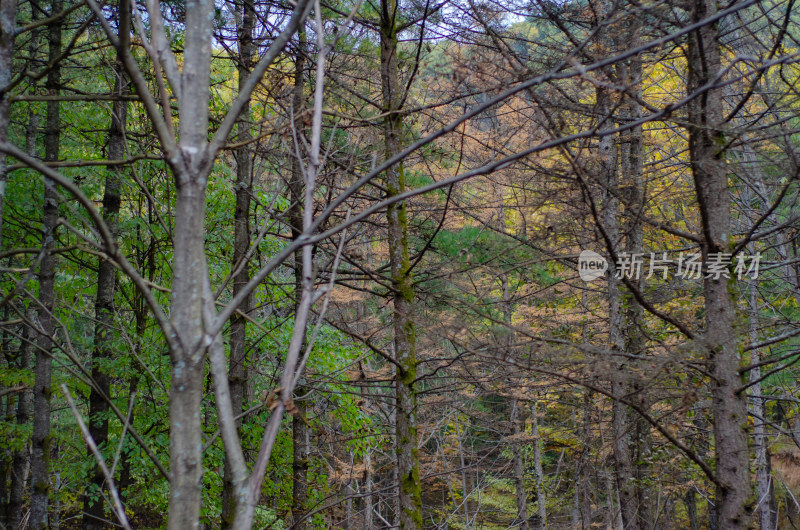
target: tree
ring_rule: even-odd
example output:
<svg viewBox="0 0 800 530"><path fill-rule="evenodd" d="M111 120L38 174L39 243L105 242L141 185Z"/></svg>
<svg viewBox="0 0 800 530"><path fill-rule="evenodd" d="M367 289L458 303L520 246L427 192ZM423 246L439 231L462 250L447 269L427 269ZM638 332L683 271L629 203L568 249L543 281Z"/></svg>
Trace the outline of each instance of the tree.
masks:
<svg viewBox="0 0 800 530"><path fill-rule="evenodd" d="M250 98L244 102L237 121L237 140L241 146L235 151L236 167L236 200L234 216L234 250L232 258L232 271L238 271L233 278L233 296L238 295L247 284L250 276L249 272L248 253L250 246L250 197L252 192L253 172L253 159ZM237 416L236 423L240 434L242 421L239 417L243 410L247 385L246 318L250 305L250 297L245 297L231 318L230 331L229 381L232 411ZM235 5L237 18L238 84L238 93L243 92L250 77L254 53L253 38L255 11L252 2L244 1ZM222 518L222 524L226 529L232 523L235 512L236 496L234 491L231 464L225 460Z"/></svg>
<svg viewBox="0 0 800 530"><path fill-rule="evenodd" d="M751 492L746 428L747 414L744 399L739 390L741 380L734 328L735 313L726 278L706 274L703 283L705 303L705 327L704 340L712 375L712 406L714 430L717 488L717 521L724 528L743 528L747 526ZM708 87L703 96L689 103L689 144L692 170L702 225L702 242L703 262L707 264L718 256L731 250L730 200L723 153L719 150L725 140L720 127L723 118L722 89L715 86L720 82L721 56L717 26L708 23L689 35L689 79L687 89L689 93ZM697 3L691 13L693 22L700 21L716 13L715 4Z"/></svg>
<svg viewBox="0 0 800 530"><path fill-rule="evenodd" d="M38 314L38 333L35 366L34 401L34 423L31 460L31 511L29 524L31 528L40 529L49 527L48 513L50 488L49 466L51 449L50 436L50 413L52 356L55 327L53 316L55 297L55 232L58 226L58 207L59 199L55 189L55 183L46 178L45 183L42 235L43 258L40 263L39 273ZM47 25L49 69L45 86L49 96L58 96L60 81L60 58L62 43L61 19L56 18ZM59 156L60 134L60 103L56 100L47 102L47 110L45 138L45 161L57 161ZM50 5L52 14L60 13L62 4L59 0L53 0Z"/></svg>
<svg viewBox="0 0 800 530"><path fill-rule="evenodd" d="M89 431L92 438L98 446L105 446L108 441L108 403L111 395L110 375L105 364L112 355L115 286L116 282L116 267L107 260L100 260L97 278L97 290L95 306L95 348L93 352L92 380L95 384L90 391ZM120 99L114 101L108 136L108 155L111 160L124 160L127 116L127 103L123 98L127 92L127 81L123 72L122 64L118 61L114 66L115 79L112 94ZM121 170L118 166L109 166L104 186L103 203L103 218L110 231L112 237L116 240L118 233L122 182L119 174ZM104 528L104 505L102 493L106 479L98 462L90 479L95 488L84 500L83 528ZM93 454L90 448L87 452L93 459Z"/></svg>
<svg viewBox="0 0 800 530"><path fill-rule="evenodd" d="M399 510L398 519L400 528L423 528L418 448L416 379L418 375L413 315L414 293L411 282L407 227L408 223L405 201L388 204L387 211L388 248L391 272L392 289L395 371L396 415L395 442L396 446L399 499ZM382 101L385 115L384 120L385 159L389 161L402 151L404 131L401 111L404 98L398 76L398 35L400 3L394 0L382 0L380 7L381 70ZM388 166L386 173L387 199L403 194L406 190L403 161Z"/></svg>

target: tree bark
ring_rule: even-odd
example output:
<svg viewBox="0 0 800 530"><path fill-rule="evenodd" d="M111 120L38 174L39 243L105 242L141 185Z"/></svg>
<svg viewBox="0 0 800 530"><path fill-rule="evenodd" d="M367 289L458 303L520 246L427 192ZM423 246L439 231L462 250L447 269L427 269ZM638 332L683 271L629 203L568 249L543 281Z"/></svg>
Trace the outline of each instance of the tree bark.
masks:
<svg viewBox="0 0 800 530"><path fill-rule="evenodd" d="M252 137L251 126L250 103L249 100L242 108L237 121L237 140L242 146L235 150L236 168L236 182L235 189L236 203L234 215L234 243L232 269L241 268L233 279L233 297L239 294L249 281L249 269L245 261L250 245L250 197L252 186L253 161L251 148L248 143ZM230 321L230 335L229 384L232 407L234 414L241 414L244 405L247 384L246 357L246 319L235 312ZM254 8L251 0L237 2L237 9L241 14L241 23L237 29L239 59L237 67L239 92L241 92L249 78L254 54L253 37ZM233 474L230 463L226 458L223 474L223 495L221 524L222 528L230 528L236 512L236 497ZM249 297L237 308L243 313L249 312ZM238 419L236 425L241 437L242 420Z"/></svg>
<svg viewBox="0 0 800 530"><path fill-rule="evenodd" d="M538 415L537 406L535 400L531 404L531 411L532 433L534 440L533 454L534 458L534 470L536 489L537 502L538 526L539 530L544 530L547 526L546 496L544 489L544 475L542 465L542 447L539 430Z"/></svg>
<svg viewBox="0 0 800 530"><path fill-rule="evenodd" d="M737 392L742 383L738 370L739 360L734 328L734 306L728 288L728 278L706 275L703 282L705 302L705 329L704 338L711 370L713 426L717 481L717 524L727 530L747 527L752 504L746 429L747 421L746 406L742 395ZM710 254L731 253L731 231L730 200L724 156L720 149L727 143L720 128L723 118L722 87L707 88L712 83L720 84L716 77L721 71L721 48L716 24L706 24L689 35L689 70L688 93L703 89L705 93L690 102L688 131L692 171L702 223L702 248L703 264L708 263ZM692 4L691 22L700 21L716 12L716 2L703 0Z"/></svg>
<svg viewBox="0 0 800 530"><path fill-rule="evenodd" d="M750 388L751 410L754 423L754 442L756 477L758 492L758 505L761 530L774 530L777 519L777 514L773 512L772 492L770 472L768 438L766 432L765 410L761 384L761 370L759 366L755 366L750 372L750 380L752 384ZM758 327L759 310L758 305L758 293L755 281L750 279L749 285L750 341L755 344L759 340ZM756 365L761 361L761 354L760 349L753 349L751 356L750 363ZM755 251L754 245L749 245L751 256Z"/></svg>
<svg viewBox="0 0 800 530"><path fill-rule="evenodd" d="M456 418L456 434L458 445L459 464L462 486L462 505L464 517L464 529L470 530L471 526L471 515L469 499L472 491L469 485L468 474L468 467L465 455L462 433L460 427L460 419Z"/></svg>
<svg viewBox="0 0 800 530"><path fill-rule="evenodd" d="M298 32L297 49L295 55L294 85L292 106L294 131L299 145L293 145L292 168L289 185L290 200L289 217L292 239L297 239L303 231L304 179L302 163L300 156L304 128L305 92L306 36L305 28L301 28ZM292 418L292 513L293 529L302 530L307 527L305 516L308 500L308 474L310 445L308 424L306 418L306 390L300 384L295 390L294 399L296 410ZM303 289L303 252L299 248L294 254L295 314L300 308L301 296ZM306 350L304 341L301 351Z"/></svg>
<svg viewBox="0 0 800 530"><path fill-rule="evenodd" d="M295 404L296 410L292 418L292 432L293 450L292 473L293 477L292 488L292 511L293 529L300 530L304 529L308 526L305 518L308 507L308 476L310 445L310 434L306 418L305 388L299 386L295 391Z"/></svg>
<svg viewBox="0 0 800 530"><path fill-rule="evenodd" d="M7 89L12 79L12 61L16 21L17 0L0 0L0 142L6 142L8 138L9 114L10 101ZM7 170L5 153L0 153L0 249L2 249L2 223L5 199L5 194Z"/></svg>
<svg viewBox="0 0 800 530"><path fill-rule="evenodd" d="M629 393L625 362L616 360L611 383L614 399L612 405L612 423L614 464L613 473L616 480L622 523L626 529L638 530L639 526L636 507L637 501L633 478L633 463L629 413L628 406L620 401ZM621 241L620 213L618 163L619 155L614 136L606 135L598 140L600 180L603 184L603 201L602 220L612 255L619 255L622 248ZM609 341L612 351L620 354L626 351L625 318L622 301L621 280L616 278L616 270L612 264L608 281L608 301ZM597 88L596 93L598 114L602 120L612 113L611 93L605 88Z"/></svg>
<svg viewBox="0 0 800 530"><path fill-rule="evenodd" d="M524 476L524 464L519 440L517 438L512 445L512 450L516 490L517 518L520 530L528 530L527 492L525 487ZM511 402L511 414L512 434L516 437L522 434L521 421L519 407L517 399Z"/></svg>
<svg viewBox="0 0 800 530"><path fill-rule="evenodd" d="M592 403L592 395L588 390L584 392L583 403L583 411L581 425L581 451L579 465L579 478L582 501L581 520L582 530L588 530L592 527L593 511L593 505L591 491L590 471L588 459L590 452L591 435L589 425Z"/></svg>
<svg viewBox="0 0 800 530"><path fill-rule="evenodd" d="M690 530L699 530L699 521L697 512L696 497L693 486L687 490L687 491L684 497L684 502L686 506L687 514L689 520Z"/></svg>
<svg viewBox="0 0 800 530"><path fill-rule="evenodd" d="M174 326L178 331L182 348L173 353L170 394L170 435L171 441L170 458L171 482L169 520L169 530L180 530L184 528L199 528L201 493L202 461L201 401L202 397L205 349L200 341L202 334L202 284L206 269L204 247L204 220L205 198L202 185L196 181L188 181L178 187L173 260L174 281L172 306Z"/></svg>
<svg viewBox="0 0 800 530"><path fill-rule="evenodd" d="M7 528L12 529L18 528L23 518L24 494L30 467L28 442L24 448L13 451L11 467L11 479L7 512ZM35 334L33 330L28 324L24 324L24 336L26 340L21 343L18 364L19 371L28 371L31 367L31 344L35 339ZM19 396L17 405L16 418L17 425L27 425L30 419L32 404L32 396L30 392L24 391ZM32 310L29 314L32 318L34 314Z"/></svg>
<svg viewBox="0 0 800 530"><path fill-rule="evenodd" d="M619 138L621 187L620 192L624 202L622 225L625 237L625 248L628 255L644 254L644 233L641 213L645 205L643 155L643 131L640 125L623 132ZM648 459L650 443L650 424L637 414L627 411L632 438L630 447L633 497L627 516L636 518L639 529L652 527L651 519L652 503L649 489L645 486L650 470ZM624 123L641 119L641 107L637 99L641 97L642 60L640 55L635 55L616 65L616 80L634 96L627 98L620 110ZM642 357L646 350L646 342L642 330L644 317L642 307L630 291L626 291L623 296L624 316L624 336L625 352L632 358ZM640 43L640 21L631 15L621 21L619 28L615 33L615 47L621 50L626 46L635 47ZM640 409L644 411L648 409L646 390L642 385L639 377L632 376L627 391ZM643 291L645 284L644 271L631 281L638 290Z"/></svg>
<svg viewBox="0 0 800 530"><path fill-rule="evenodd" d="M395 381L396 401L396 444L399 485L399 524L401 529L423 528L421 490L417 442L417 358L415 346L415 332L412 314L415 295L412 287L408 246L406 204L404 200L387 207L388 239L393 297L393 313L394 347L397 364ZM381 0L380 11L381 70L382 99L385 115L384 124L385 156L387 160L402 150L403 121L401 116L402 98L399 80L397 57L397 15L401 10L399 0ZM405 179L403 163L397 163L386 171L387 196L391 197L405 192Z"/></svg>
<svg viewBox="0 0 800 530"><path fill-rule="evenodd" d="M629 255L641 254L644 249L640 216L642 197L641 127L621 133L618 137L607 135L598 140L600 179L604 186L603 224L612 251L608 254L619 256L622 250ZM612 406L612 422L614 465L613 471L618 494L621 520L624 528L634 530L648 526L640 510L644 492L637 486L636 451L641 446L637 426L644 427L621 400L632 394L641 400L643 394L633 386L627 356L621 356L614 361L615 368L611 383L614 400ZM623 281L615 276L618 271L611 271L608 288L609 340L612 351L636 356L643 350L643 340L639 327L642 311L632 294L622 286ZM640 71L639 59L635 57L628 61L621 62L605 71L612 82L627 87L635 84ZM599 34L600 43L614 52L629 45L620 39L636 37L618 21ZM600 87L596 89L599 120L608 120L614 112L613 94L608 88ZM626 102L618 107L625 124L640 112L635 102ZM602 1L600 5L604 23L619 18L609 2ZM638 287L642 285L641 271L619 271L628 276L628 280Z"/></svg>
<svg viewBox="0 0 800 530"><path fill-rule="evenodd" d="M208 272L205 251L205 195L210 166L207 153L209 84L210 75L213 3L209 0L194 0L186 5L186 29L184 59L179 98L179 141L180 160L171 161L176 184L176 202L173 261L173 288L171 302L171 321L177 335L178 346L172 351L170 398L170 466L171 480L168 524L169 530L197 529L200 525L202 478L202 432L201 407L206 349L203 339L204 290Z"/></svg>
<svg viewBox="0 0 800 530"><path fill-rule="evenodd" d="M365 467L363 483L364 493L363 503L364 509L364 529L371 530L374 526L373 522L374 518L373 511L372 468L372 453L371 449L367 449L364 458L364 465Z"/></svg>
<svg viewBox="0 0 800 530"><path fill-rule="evenodd" d="M50 486L49 471L51 442L50 431L50 410L53 339L55 328L53 314L55 295L54 291L56 262L53 253L58 214L58 199L54 182L45 178L43 217L43 249L45 254L41 262L39 273L39 310L37 315L40 334L37 341L34 389L34 419L32 443L31 487L32 488L29 527L36 530L48 528L48 517ZM60 86L60 66L57 61L61 52L62 31L60 19L47 25L48 39L48 59L53 65L47 76L45 85L48 95L54 96L58 94ZM59 153L60 133L60 105L58 101L48 101L45 137L45 161L57 161ZM58 13L61 9L61 0L52 0L50 13Z"/></svg>
<svg viewBox="0 0 800 530"><path fill-rule="evenodd" d="M23 519L24 496L31 464L30 459L30 443L28 439L24 448L15 452L12 458L12 469L8 511L8 528L17 529ZM36 341L36 334L34 328L26 322L22 335L27 339L21 346L19 365L20 370L27 370L32 368L33 362L32 346ZM17 425L27 425L30 419L33 403L33 394L27 390L19 397L17 412ZM28 112L29 120L26 132L26 152L32 156L36 156L36 131L38 127L38 118L31 105ZM31 57L35 57L36 47L38 40L38 30L33 30L31 37L31 44L29 50ZM36 312L32 309L28 309L28 318L30 322L36 322ZM33 9L33 18L35 21L37 10Z"/></svg>
<svg viewBox="0 0 800 530"><path fill-rule="evenodd" d="M92 359L92 378L94 382L89 396L89 431L98 448L102 449L108 441L109 422L107 416L111 394L111 378L105 365L111 358L113 339L109 336L113 329L116 268L110 261L100 258L95 306L95 341ZM106 528L103 495L104 484L106 479L98 462L90 477L90 485L84 500L83 529ZM115 240L118 232L121 199L121 166L107 166L103 200L103 218ZM114 102L109 133L109 158L113 160L124 158L127 115L127 102L121 97ZM114 66L115 78L114 95L121 96L127 92L127 83L122 65L119 60ZM88 458L94 460L91 450L87 449Z"/></svg>

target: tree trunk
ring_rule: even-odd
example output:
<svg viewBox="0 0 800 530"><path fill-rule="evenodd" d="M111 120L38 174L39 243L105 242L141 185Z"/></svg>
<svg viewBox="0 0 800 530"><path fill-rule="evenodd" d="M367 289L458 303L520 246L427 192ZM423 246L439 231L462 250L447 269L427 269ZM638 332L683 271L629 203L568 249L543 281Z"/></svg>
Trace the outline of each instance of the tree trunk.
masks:
<svg viewBox="0 0 800 530"><path fill-rule="evenodd" d="M534 469L536 488L538 521L538 528L544 530L547 526L546 497L544 489L544 475L542 465L542 447L539 430L537 405L534 400L531 405L532 435L534 439L534 445L533 449L534 457Z"/></svg>
<svg viewBox="0 0 800 530"><path fill-rule="evenodd" d="M577 461L575 468L575 478L573 486L573 493L572 500L573 502L571 514L571 520L572 526L570 528L577 529L582 527L581 522L580 485L581 480L580 461Z"/></svg>
<svg viewBox="0 0 800 530"><path fill-rule="evenodd" d="M388 237L393 299L394 348L397 363L395 383L396 399L396 445L399 480L399 524L401 529L422 528L422 512L421 489L417 443L417 359L415 345L415 333L412 315L414 296L411 278L407 234L406 201L401 201L387 207ZM381 74L383 107L386 114L384 119L385 155L387 160L402 150L403 119L399 112L402 106L397 60L397 16L401 9L398 0L382 0L380 8ZM397 163L386 171L386 184L388 198L405 192L405 179L403 163Z"/></svg>
<svg viewBox="0 0 800 530"><path fill-rule="evenodd" d="M612 423L614 464L613 471L619 496L619 501L622 523L626 529L638 530L639 526L636 508L637 502L633 479L633 463L632 465L630 422L628 406L620 401L629 393L625 362L620 360L625 357L619 357L613 360L615 368L611 383L614 399L612 405ZM604 187L603 214L602 222L614 255L618 255L622 249L619 220L620 215L619 194L620 190L617 163L618 156L614 135L605 135L598 140L600 180ZM608 299L609 343L613 353L622 354L626 351L625 320L622 301L621 280L617 279L615 267L611 265L608 283ZM597 104L598 114L602 120L612 112L611 97L606 88L597 88Z"/></svg>
<svg viewBox="0 0 800 530"><path fill-rule="evenodd" d="M605 476L607 496L607 528L615 530L623 530L625 525L621 511L621 506L619 500L619 494L616 483L614 480L615 473L609 469L603 469L603 475Z"/></svg>
<svg viewBox="0 0 800 530"><path fill-rule="evenodd" d="M374 521L373 509L372 482L372 473L371 469L372 463L372 451L368 448L365 454L364 461L365 469L363 482L364 488L364 495L363 499L364 509L364 529L371 530L374 528L373 519Z"/></svg>
<svg viewBox="0 0 800 530"><path fill-rule="evenodd" d="M727 530L747 527L751 492L746 428L747 416L744 399L737 391L742 382L738 371L739 361L734 329L734 307L728 288L728 278L707 275L704 279L705 313L705 330L704 337L711 367L713 428L715 444L716 476L718 482L716 511L719 525ZM726 141L720 128L723 118L722 88L710 88L703 95L692 100L689 105L689 142L691 165L703 228L702 245L703 264L708 263L711 254L731 253L730 199L724 157L719 149ZM703 26L689 35L689 75L688 92L692 93L713 82L721 70L721 56L718 30L716 24ZM700 21L716 12L716 2L704 0L692 4L692 22Z"/></svg>
<svg viewBox="0 0 800 530"><path fill-rule="evenodd" d="M520 530L528 530L527 492L525 487L524 474L524 464L519 439L515 439L512 445L512 450L516 490L517 518ZM521 435L522 431L519 407L517 400L513 400L511 404L511 414L512 434L517 438Z"/></svg>
<svg viewBox="0 0 800 530"><path fill-rule="evenodd" d="M9 495L9 477L11 472L13 456L11 451L0 451L0 527L5 527L8 517ZM0 399L0 425L4 429L13 422L17 405L16 392L12 391L7 394L8 386L0 383L0 391L3 395ZM0 355L7 366L6 370L10 372L16 363L18 357L11 353L10 339L8 330L3 330L0 334ZM2 319L5 323L8 319L9 309L7 305L3 310Z"/></svg>
<svg viewBox="0 0 800 530"><path fill-rule="evenodd" d="M643 158L643 131L641 126L636 126L620 134L620 156L621 196L624 202L622 221L626 252L631 255L644 254L644 239L642 218L641 214L645 204ZM638 528L648 528L652 526L650 490L645 486L650 470L648 459L650 447L650 425L640 416L629 411L630 430L632 435L630 450L632 454L631 464L633 497L628 516L636 518ZM642 61L640 55L636 55L616 65L617 80L633 94L620 109L624 123L639 120L641 116L641 107L636 98L641 96ZM623 294L625 353L632 357L641 357L646 351L642 308L630 290ZM640 20L630 16L616 33L615 46L620 50L627 46L634 47L639 44ZM629 394L641 410L647 410L646 390L642 385L639 377L633 376L627 389ZM645 280L643 270L632 282L640 291L644 290Z"/></svg>
<svg viewBox="0 0 800 530"><path fill-rule="evenodd" d="M196 181L191 180L178 185L174 238L174 257L173 261L174 281L172 305L172 320L179 333L181 348L173 353L170 394L171 441L170 468L172 477L170 495L169 530L180 530L184 528L199 528L201 495L202 455L201 405L203 384L205 349L201 343L202 331L202 301L203 277L207 274L203 241L205 199L202 186Z"/></svg>
<svg viewBox="0 0 800 530"><path fill-rule="evenodd" d="M7 528L12 529L18 529L23 518L24 494L30 467L28 445L27 442L24 448L13 451L11 467L11 479L7 512ZM34 330L28 325L24 323L24 336L26 340L21 343L18 361L18 369L23 372L31 369L31 343L36 340ZM30 392L24 391L19 396L17 405L16 418L17 425L27 425L30 419L32 396ZM30 310L30 316L33 317L34 313Z"/></svg>
<svg viewBox="0 0 800 530"><path fill-rule="evenodd" d="M113 329L116 268L109 260L100 259L99 266L95 307L95 340L92 363L92 378L94 382L90 392L89 402L89 431L98 448L102 449L107 443L109 426L107 415L109 408L111 378L104 364L112 357L112 340L109 336ZM106 480L99 463L96 462L84 500L83 529L106 528L103 497L103 488ZM108 166L106 170L106 176L103 201L103 217L113 237L117 237L121 199L121 166ZM109 140L109 159L120 160L124 158L125 150L125 134L127 118L127 103L121 98L113 103ZM121 62L117 62L114 69L116 78L113 95L122 96L127 92L127 84ZM94 460L91 450L87 449L88 458Z"/></svg>
<svg viewBox="0 0 800 530"><path fill-rule="evenodd" d="M292 472L293 476L292 499L292 509L293 529L300 530L307 527L307 522L304 518L306 514L308 499L308 475L310 447L309 430L306 420L306 412L305 393L303 387L298 387L295 392L295 402L296 410L292 418L293 454Z"/></svg>
<svg viewBox="0 0 800 530"><path fill-rule="evenodd" d="M464 516L464 527L466 530L470 530L471 526L470 524L471 516L469 502L469 498L471 494L471 490L469 486L468 473L468 467L466 461L462 434L460 428L460 419L456 418L456 433L458 444L459 463L462 486L462 505Z"/></svg>
<svg viewBox="0 0 800 530"><path fill-rule="evenodd" d="M32 489L29 527L35 530L47 528L50 487L49 473L50 455L50 413L52 353L55 324L53 317L55 273L55 256L53 252L58 214L58 198L54 182L45 178L43 221L43 249L45 254L41 262L39 273L39 301L38 322L40 334L37 341L34 389L34 421L32 443L31 485ZM61 52L61 20L56 20L48 24L48 59L54 65L48 74L45 86L48 95L54 96L58 94L60 86L60 67L57 61ZM45 161L57 161L59 153L60 133L60 106L58 101L48 101L45 138ZM61 12L61 0L52 0L51 13Z"/></svg>
<svg viewBox="0 0 800 530"><path fill-rule="evenodd" d="M18 529L23 518L24 495L30 470L30 446L28 440L23 450L15 451L12 460L12 468L8 512L8 529ZM31 368L33 359L32 346L36 341L36 332L30 325L26 323L23 330L23 336L27 339L21 346L20 356L18 361L20 370L26 371ZM33 397L31 392L26 391L19 397L17 412L17 425L27 425L29 421L33 404ZM38 128L38 119L31 105L29 111L29 120L26 132L26 152L32 156L36 156L36 132ZM31 36L31 44L29 51L31 58L35 56L38 39L38 31L34 30ZM28 309L28 318L30 322L36 322L36 312L32 309ZM33 9L34 20L38 17Z"/></svg>
<svg viewBox="0 0 800 530"><path fill-rule="evenodd" d="M16 23L17 0L0 0L0 142L6 142L8 138L9 114L10 99L6 89L12 80L12 60ZM5 199L6 176L6 155L3 151L0 155L0 249L2 249L2 223Z"/></svg>
<svg viewBox="0 0 800 530"><path fill-rule="evenodd" d="M699 521L697 511L695 490L693 487L688 489L685 495L684 500L686 506L687 514L689 520L690 530L699 530Z"/></svg>
<svg viewBox="0 0 800 530"><path fill-rule="evenodd" d="M641 480L637 480L644 470L634 464L646 443L647 427L641 418L632 417L629 407L619 400L633 395L644 406L643 389L637 388L628 365L628 358L641 354L645 346L640 326L643 311L633 296L613 274L609 279L609 341L613 351L626 354L614 360L615 372L612 377L612 419L614 468L622 525L627 529L645 528L650 524L644 510L646 497ZM603 214L603 223L615 255L619 256L622 249L629 255L641 254L643 250L643 235L640 212L642 207L642 131L640 126L620 134L618 138L608 135L598 140L602 183L606 187ZM618 62L607 74L617 84L628 87L635 86L641 74L641 60L635 56L627 61ZM630 38L636 38L636 28L624 27L616 23L610 27L608 37L601 36L614 51L630 45ZM613 113L611 92L605 88L597 88L597 103L600 119L605 119ZM618 108L623 123L636 119L641 111L636 101L627 101ZM643 281L641 270L622 271L636 287L641 288ZM604 17L610 17L611 6L606 2L602 2Z"/></svg>
<svg viewBox="0 0 800 530"><path fill-rule="evenodd" d="M582 500L581 521L582 530L588 530L592 527L593 511L593 506L592 499L588 457L590 453L590 430L589 425L592 402L592 396L589 391L585 391L583 401L584 403L581 426L581 451L579 465L579 469L580 487Z"/></svg>
<svg viewBox="0 0 800 530"><path fill-rule="evenodd" d="M234 244L232 264L232 270L241 269L233 278L233 296L238 295L249 280L249 270L245 262L246 256L250 246L250 226L249 221L253 166L252 149L248 142L252 139L250 105L249 100L242 109L237 119L237 140L242 146L235 150L236 168L236 184L235 188L236 204L234 215ZM247 384L246 357L246 320L241 315L234 313L230 320L230 353L228 378L233 413L238 415L243 411ZM239 52L238 73L238 85L241 92L250 75L254 51L252 36L254 19L254 9L251 1L246 0L236 4L236 9L241 12L241 25L237 28ZM224 463L223 480L223 494L221 524L222 528L231 528L236 511L236 499L233 472L227 458ZM249 297L237 308L243 313L249 312ZM236 424L241 436L242 419L237 419Z"/></svg>
<svg viewBox="0 0 800 530"><path fill-rule="evenodd" d="M173 237L173 281L170 314L171 323L176 332L177 345L171 350L170 419L170 470L171 476L168 530L198 529L200 524L202 481L202 424L201 409L206 349L203 320L204 308L203 294L208 275L205 251L205 195L211 161L207 159L209 81L210 77L213 6L211 0L194 0L186 11L186 32L179 102L179 141L180 160L170 160L176 183L176 207Z"/></svg>
<svg viewBox="0 0 800 530"><path fill-rule="evenodd" d="M298 33L298 40L295 60L294 85L292 107L294 129L299 145L292 144L292 169L289 185L290 199L289 220L293 241L301 235L303 229L304 185L305 181L300 153L304 138L303 115L305 108L305 94L306 32L302 26ZM295 390L294 401L296 408L292 420L293 459L292 464L292 529L302 530L308 526L304 518L307 509L308 495L308 457L310 450L309 430L306 418L306 390L300 384ZM294 254L295 312L299 311L303 287L303 251L299 248ZM305 350L306 345L304 341L301 351Z"/></svg>
<svg viewBox="0 0 800 530"><path fill-rule="evenodd" d="M615 356L612 360L614 371L611 376L612 406L612 437L614 462L613 471L619 498L621 516L624 527L639 530L636 514L636 494L633 484L633 472L629 414L628 407L620 401L629 393L624 356ZM603 196L601 218L610 257L618 256L622 252L620 219L620 189L618 161L620 155L614 135L605 135L598 138L598 180L601 184ZM619 355L625 352L626 343L623 304L622 281L616 277L617 271L612 258L609 269L607 299L608 303L609 345L613 355ZM611 90L605 87L597 87L596 91L596 108L598 120L609 122L614 111ZM599 0L598 23L606 23L611 14L612 5L606 0ZM603 48L614 49L615 43L610 31L601 29L598 38ZM611 80L618 81L616 73L610 67L603 71Z"/></svg>
<svg viewBox="0 0 800 530"><path fill-rule="evenodd" d="M753 419L754 460L758 493L758 509L760 516L760 526L762 530L773 530L777 521L777 515L773 509L774 500L769 460L768 437L766 433L765 405L761 385L761 367L757 365L762 359L762 352L755 348L751 353L750 363L755 367L749 371L751 385L749 389L749 406ZM748 136L744 135L740 162L751 174L752 186L762 198L769 196L762 171L758 167L758 158L751 144L746 142ZM758 285L754 278L748 281L749 299L749 339L751 343L759 342L759 322ZM793 274L789 251L782 232L776 232L774 247L779 257L787 263L783 268L785 276L782 280L789 283L796 299L800 300L800 291L793 288ZM758 207L754 200L751 188L748 184L743 190L743 196L746 203L752 208L753 216L752 221L756 222ZM748 253L752 256L756 254L755 244L751 242L747 247ZM735 120L741 126L743 120Z"/></svg>
<svg viewBox="0 0 800 530"><path fill-rule="evenodd" d="M761 379L761 370L759 365L750 370L750 380L753 384L750 388L751 409L754 423L754 442L756 477L758 492L758 505L761 530L773 530L777 521L777 514L773 513L772 493L768 450L768 438L766 434L766 427L765 410L760 379ZM758 342L758 318L759 314L757 286L754 280L750 280L749 284L750 306L750 341L754 343ZM753 349L751 355L750 364L757 365L761 361L761 354L760 349ZM752 255L755 251L754 245L750 245L749 249Z"/></svg>

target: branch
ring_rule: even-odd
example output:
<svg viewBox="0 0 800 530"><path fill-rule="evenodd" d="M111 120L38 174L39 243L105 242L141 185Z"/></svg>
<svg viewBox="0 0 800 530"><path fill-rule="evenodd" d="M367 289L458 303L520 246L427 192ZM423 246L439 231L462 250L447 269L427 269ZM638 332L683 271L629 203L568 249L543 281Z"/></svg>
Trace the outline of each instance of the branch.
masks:
<svg viewBox="0 0 800 530"><path fill-rule="evenodd" d="M125 511L114 483L113 477L106 465L104 459L83 420L72 399L66 384L62 384L60 387L74 415L90 449L94 455L106 479L107 486L112 498L115 513L122 526L127 530L131 530Z"/></svg>
<svg viewBox="0 0 800 530"><path fill-rule="evenodd" d="M161 147L170 163L177 163L179 159L174 136L170 132L163 116L159 111L158 106L150 92L148 84L143 75L136 60L131 53L130 49L127 45L128 35L123 35L122 39L115 33L103 15L102 11L95 0L85 0L97 18L112 45L116 48L119 55L122 59L126 70L135 88L156 131ZM125 7L130 8L128 0L122 0L120 11L122 19Z"/></svg>
<svg viewBox="0 0 800 530"><path fill-rule="evenodd" d="M250 99L252 93L258 85L269 67L281 52L291 37L304 21L311 9L312 4L311 0L300 0L297 4L288 25L273 42L263 58L256 65L245 83L241 88L236 99L231 105L222 123L212 139L209 148L209 158L213 159L223 147L239 116L243 107Z"/></svg>
<svg viewBox="0 0 800 530"><path fill-rule="evenodd" d="M85 209L99 231L107 252L119 265L121 270L132 280L144 297L165 337L167 343L171 349L177 349L177 333L150 290L145 279L133 267L119 248L109 228L91 200L86 197L78 186L55 170L47 166L41 161L30 156L11 144L4 142L0 142L0 150L20 160L43 175L70 192Z"/></svg>
<svg viewBox="0 0 800 530"><path fill-rule="evenodd" d="M137 155L128 159L118 160L87 160L67 161L43 162L44 165L51 168L74 167L114 166L125 165L130 164L139 160L163 160L163 156L149 155ZM11 171L30 167L27 164L14 164L8 166L8 171Z"/></svg>
<svg viewBox="0 0 800 530"><path fill-rule="evenodd" d="M212 336L206 333L205 342L209 345L208 350L219 422L225 450L225 454L233 473L233 484L236 491L245 486L248 476L248 471L237 429L235 417L230 392L224 347L222 343L221 334L218 333ZM204 272L203 299L203 321L205 329L213 329L214 317L214 300L208 275Z"/></svg>

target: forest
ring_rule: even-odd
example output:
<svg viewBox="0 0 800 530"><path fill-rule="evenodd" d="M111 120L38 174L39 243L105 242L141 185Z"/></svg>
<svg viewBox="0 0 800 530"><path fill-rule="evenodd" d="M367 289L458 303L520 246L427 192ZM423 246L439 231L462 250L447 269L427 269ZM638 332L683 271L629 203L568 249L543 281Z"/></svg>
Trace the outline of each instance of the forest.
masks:
<svg viewBox="0 0 800 530"><path fill-rule="evenodd" d="M448 529L767 530L800 528L800 8L793 0L0 0L0 529Z"/></svg>

